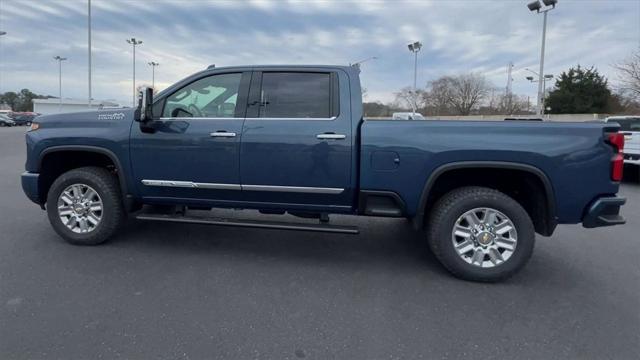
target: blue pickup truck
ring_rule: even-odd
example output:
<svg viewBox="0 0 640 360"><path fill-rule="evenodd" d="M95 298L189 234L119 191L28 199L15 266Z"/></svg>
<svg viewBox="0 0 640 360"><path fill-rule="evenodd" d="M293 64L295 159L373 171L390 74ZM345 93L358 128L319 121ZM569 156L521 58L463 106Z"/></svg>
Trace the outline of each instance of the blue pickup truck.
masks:
<svg viewBox="0 0 640 360"><path fill-rule="evenodd" d="M614 123L585 123L364 120L358 68L342 66L248 66L205 69L154 95L150 88L142 91L138 108L40 116L26 135L27 152L26 171L22 175L22 187L28 198L45 209L54 230L72 244L91 245L102 243L115 234L129 216L144 220L357 234L358 227L330 224L329 214L408 218L417 230L422 231L436 257L454 276L475 281L499 281L513 274L526 264L534 248L535 233L550 237L557 225L582 223L587 228L625 223L618 211L626 200L616 196L622 175L624 137ZM272 221L224 219L207 216L212 208L256 209L265 214L287 214L314 220Z"/></svg>

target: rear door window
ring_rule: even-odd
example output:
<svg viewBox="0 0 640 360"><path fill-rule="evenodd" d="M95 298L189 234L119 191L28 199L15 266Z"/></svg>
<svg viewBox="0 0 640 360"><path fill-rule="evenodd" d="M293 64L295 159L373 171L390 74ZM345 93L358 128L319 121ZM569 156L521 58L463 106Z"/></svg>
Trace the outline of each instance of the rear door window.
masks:
<svg viewBox="0 0 640 360"><path fill-rule="evenodd" d="M311 119L324 119L333 117L338 115L337 102L332 98L338 94L336 88L338 78L332 77L331 73L291 72L263 72L262 77L262 85L260 95L260 103L259 118L288 118Z"/></svg>

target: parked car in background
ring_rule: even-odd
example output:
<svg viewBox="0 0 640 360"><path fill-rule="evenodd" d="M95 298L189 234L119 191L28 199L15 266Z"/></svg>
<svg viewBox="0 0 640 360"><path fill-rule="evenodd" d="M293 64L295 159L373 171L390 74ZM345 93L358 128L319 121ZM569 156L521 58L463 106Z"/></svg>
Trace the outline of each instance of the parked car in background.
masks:
<svg viewBox="0 0 640 360"><path fill-rule="evenodd" d="M392 114L392 119L395 120L426 120L424 116L422 114L415 112L417 113L407 112L397 112Z"/></svg>
<svg viewBox="0 0 640 360"><path fill-rule="evenodd" d="M15 126L16 124L15 122L6 115L2 114L0 114L0 127L6 127Z"/></svg>
<svg viewBox="0 0 640 360"><path fill-rule="evenodd" d="M29 113L24 113L22 114L18 114L13 117L13 120L17 126L30 126L33 120L37 115Z"/></svg>
<svg viewBox="0 0 640 360"><path fill-rule="evenodd" d="M625 164L631 164L638 167L638 173L640 177L640 115L634 116L614 116L606 118L604 122L614 122L620 124L620 130L625 136L624 161Z"/></svg>

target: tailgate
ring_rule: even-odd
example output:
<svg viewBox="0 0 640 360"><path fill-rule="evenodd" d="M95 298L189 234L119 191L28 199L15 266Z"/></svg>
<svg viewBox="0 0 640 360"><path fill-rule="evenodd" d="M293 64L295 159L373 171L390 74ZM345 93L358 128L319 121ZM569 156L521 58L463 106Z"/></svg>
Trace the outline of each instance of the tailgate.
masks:
<svg viewBox="0 0 640 360"><path fill-rule="evenodd" d="M640 154L640 131L622 131L625 136L625 142L624 153L635 154Z"/></svg>

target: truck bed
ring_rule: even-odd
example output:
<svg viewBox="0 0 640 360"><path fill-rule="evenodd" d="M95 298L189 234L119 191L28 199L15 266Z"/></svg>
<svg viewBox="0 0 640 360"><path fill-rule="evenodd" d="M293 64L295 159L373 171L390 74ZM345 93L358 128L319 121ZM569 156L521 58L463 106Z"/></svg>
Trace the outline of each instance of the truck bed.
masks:
<svg viewBox="0 0 640 360"><path fill-rule="evenodd" d="M610 180L610 162L613 151L604 141L605 129L615 130L617 126L600 123L524 122L478 121L433 121L365 120L361 126L360 183L361 189L392 191L400 195L406 206L407 213L411 216L416 214L423 189L430 175L446 164L475 162L519 163L528 165L542 172L550 181L557 210L557 220L562 223L580 223L585 207L597 196L617 193L618 184Z"/></svg>

